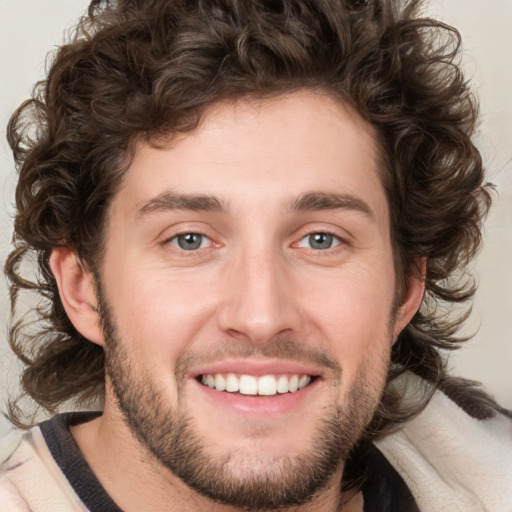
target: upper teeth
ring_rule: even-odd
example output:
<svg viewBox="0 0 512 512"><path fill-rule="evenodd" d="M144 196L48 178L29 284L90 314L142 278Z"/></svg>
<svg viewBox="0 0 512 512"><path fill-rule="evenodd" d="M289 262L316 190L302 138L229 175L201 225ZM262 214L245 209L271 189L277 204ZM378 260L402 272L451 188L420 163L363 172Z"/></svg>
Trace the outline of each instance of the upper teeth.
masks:
<svg viewBox="0 0 512 512"><path fill-rule="evenodd" d="M250 375L238 375L233 373L223 374L218 373L216 374L203 374L201 380L203 384L219 391L236 392L248 395L260 395L271 396L280 393L294 392L305 388L311 381L311 376L294 374L289 375L283 374L278 376L272 375L265 375L258 377Z"/></svg>

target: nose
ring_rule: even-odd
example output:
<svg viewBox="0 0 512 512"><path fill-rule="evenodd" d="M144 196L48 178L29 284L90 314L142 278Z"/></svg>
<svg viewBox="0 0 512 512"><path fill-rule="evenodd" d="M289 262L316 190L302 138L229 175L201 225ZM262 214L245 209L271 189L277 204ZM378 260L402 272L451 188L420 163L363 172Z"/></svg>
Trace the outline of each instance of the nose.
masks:
<svg viewBox="0 0 512 512"><path fill-rule="evenodd" d="M290 270L274 251L270 250L256 254L252 251L242 252L226 269L223 296L218 312L218 324L221 330L231 337L247 340L255 344L264 344L276 336L285 334L289 335L299 329L301 321L301 314L293 287L293 280Z"/></svg>

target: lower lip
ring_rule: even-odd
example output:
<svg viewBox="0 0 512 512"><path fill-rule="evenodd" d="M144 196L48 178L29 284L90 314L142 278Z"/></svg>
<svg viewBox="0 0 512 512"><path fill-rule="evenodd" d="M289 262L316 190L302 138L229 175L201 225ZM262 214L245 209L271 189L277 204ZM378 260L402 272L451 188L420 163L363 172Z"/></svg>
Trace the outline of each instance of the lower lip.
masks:
<svg viewBox="0 0 512 512"><path fill-rule="evenodd" d="M214 405L224 408L236 413L244 415L268 415L285 414L293 411L299 408L318 387L321 379L316 379L304 389L291 393L278 394L273 396L264 397L257 395L246 395L216 390L203 385L193 378L193 383L198 387L200 392Z"/></svg>

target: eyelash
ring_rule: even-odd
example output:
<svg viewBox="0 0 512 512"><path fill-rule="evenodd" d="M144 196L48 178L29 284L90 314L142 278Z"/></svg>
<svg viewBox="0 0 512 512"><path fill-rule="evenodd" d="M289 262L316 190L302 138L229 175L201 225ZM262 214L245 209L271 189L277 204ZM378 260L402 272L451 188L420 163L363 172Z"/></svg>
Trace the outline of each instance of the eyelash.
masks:
<svg viewBox="0 0 512 512"><path fill-rule="evenodd" d="M320 230L318 231L311 231L302 236L298 241L293 243L290 247L301 248L310 251L320 256L322 252L330 254L340 246L347 245L346 241L339 236L327 230ZM162 242L162 246L171 246L183 256L187 255L190 256L196 254L203 249L206 249L213 244L215 244L209 236L202 232L191 230L177 233ZM321 249L312 247L305 247L299 244L308 239L316 235L323 235L331 238L331 242L335 245ZM185 249L179 245L179 239L188 235L195 235L201 238L200 244L198 248ZM208 246L202 246L206 242Z"/></svg>
<svg viewBox="0 0 512 512"><path fill-rule="evenodd" d="M207 240L211 245L212 239L205 234L199 231L191 231L193 230L174 234L172 237L170 237L163 241L162 245L166 246L171 245L180 252L185 253L191 253L189 254L197 253L201 249L207 248L205 247L199 247L196 249L190 249L188 250L178 246L180 237L184 237L188 235L195 235L202 238L201 245ZM176 244L172 243L176 240Z"/></svg>
<svg viewBox="0 0 512 512"><path fill-rule="evenodd" d="M328 237L331 239L330 242L335 245L332 245L329 247L323 249L311 247L305 247L307 249L317 252L325 252L330 251L343 244L344 240L337 235L328 231L314 231L308 233L302 237L299 241L294 244L295 246L302 247L300 244L305 240L309 239L310 244L312 237L320 235Z"/></svg>

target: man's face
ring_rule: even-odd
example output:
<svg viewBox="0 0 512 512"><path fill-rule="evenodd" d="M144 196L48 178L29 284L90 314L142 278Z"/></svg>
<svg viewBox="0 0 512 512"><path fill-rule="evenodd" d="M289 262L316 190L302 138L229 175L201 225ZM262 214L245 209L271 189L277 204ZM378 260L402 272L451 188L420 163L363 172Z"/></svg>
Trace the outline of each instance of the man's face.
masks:
<svg viewBox="0 0 512 512"><path fill-rule="evenodd" d="M202 493L226 503L260 509L307 501L320 487L342 472L342 461L371 418L383 390L392 340L402 326L394 309L395 281L387 202L377 166L375 137L370 127L352 111L327 96L304 92L266 100L214 105L197 131L178 137L164 150L141 144L110 209L101 279L108 365L106 408L117 407L114 394L135 436L185 482Z"/></svg>

